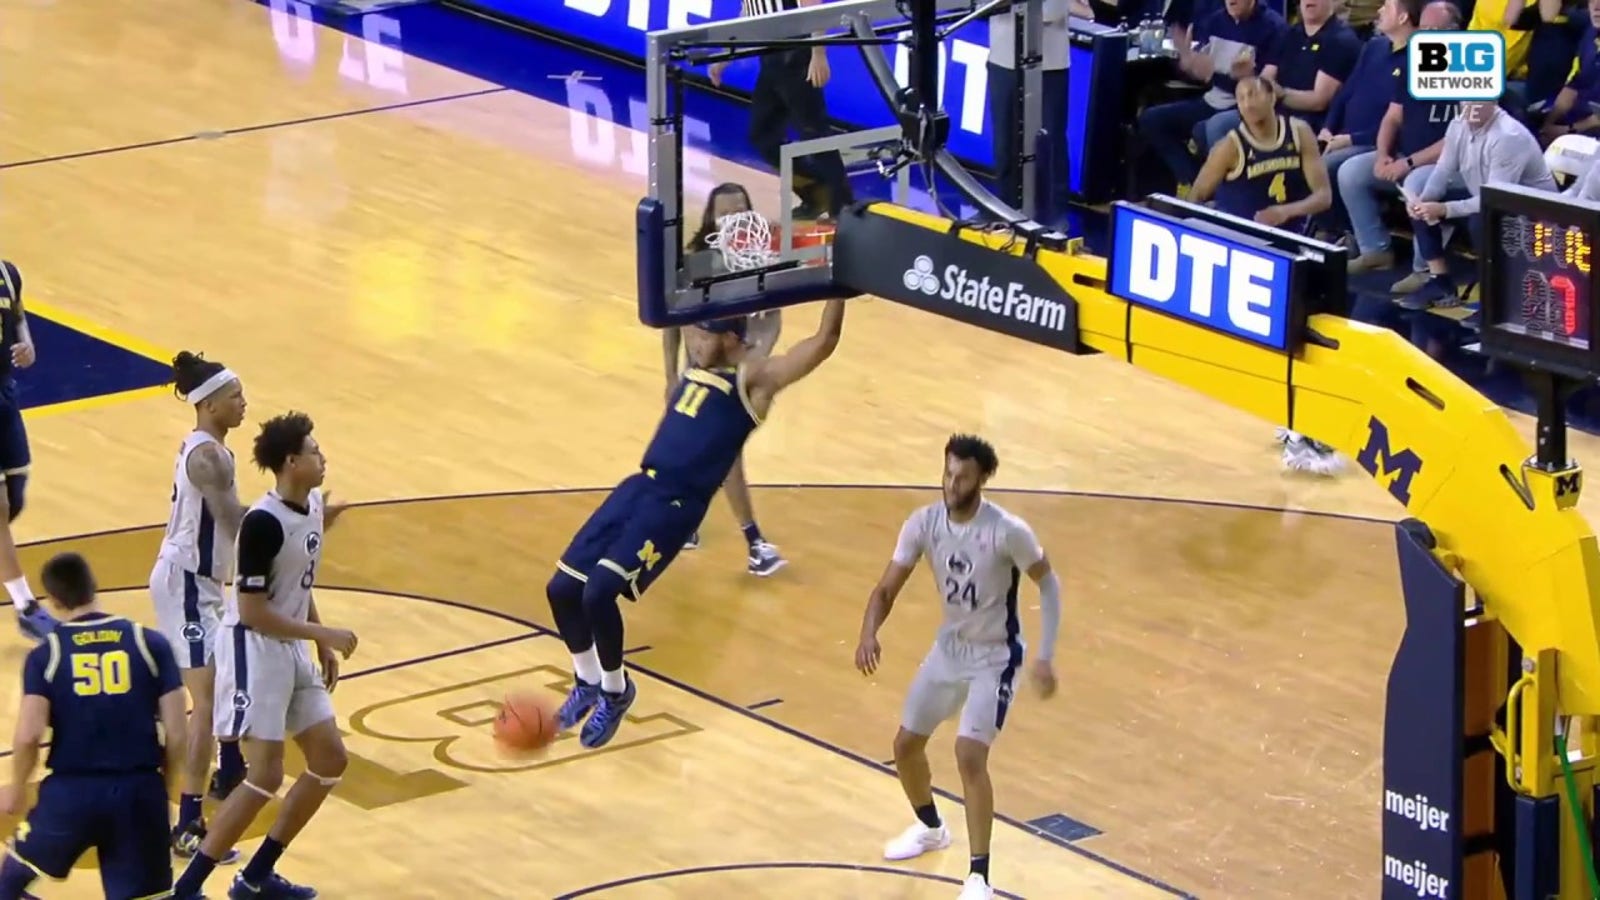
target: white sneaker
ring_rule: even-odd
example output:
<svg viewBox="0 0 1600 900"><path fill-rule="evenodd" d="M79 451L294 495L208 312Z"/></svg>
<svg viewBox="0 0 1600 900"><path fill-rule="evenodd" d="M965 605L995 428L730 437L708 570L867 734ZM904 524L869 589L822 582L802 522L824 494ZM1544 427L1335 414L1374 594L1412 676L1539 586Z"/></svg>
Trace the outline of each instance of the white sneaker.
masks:
<svg viewBox="0 0 1600 900"><path fill-rule="evenodd" d="M1342 459L1331 447L1303 437L1296 437L1284 445L1282 459L1284 468L1295 471L1303 471L1325 476L1333 476L1339 474L1343 467Z"/></svg>
<svg viewBox="0 0 1600 900"><path fill-rule="evenodd" d="M959 895L959 900L992 900L994 893L993 889L981 875L975 873L968 876Z"/></svg>
<svg viewBox="0 0 1600 900"><path fill-rule="evenodd" d="M896 861L912 859L928 852L945 849L950 846L952 840L948 828L943 824L936 828L930 828L918 821L885 845L884 854L885 859Z"/></svg>

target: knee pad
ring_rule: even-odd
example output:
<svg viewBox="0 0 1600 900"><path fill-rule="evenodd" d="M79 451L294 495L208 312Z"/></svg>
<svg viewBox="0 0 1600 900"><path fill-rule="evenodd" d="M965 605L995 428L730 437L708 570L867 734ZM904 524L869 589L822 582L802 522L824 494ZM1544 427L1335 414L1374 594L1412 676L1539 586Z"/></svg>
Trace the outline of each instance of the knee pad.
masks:
<svg viewBox="0 0 1600 900"><path fill-rule="evenodd" d="M342 777L327 777L319 775L307 768L303 773L304 777L310 778L325 787L333 787L340 783Z"/></svg>
<svg viewBox="0 0 1600 900"><path fill-rule="evenodd" d="M28 478L27 474L14 474L6 477L5 481L6 497L7 495L9 521L15 521L23 509Z"/></svg>
<svg viewBox="0 0 1600 900"><path fill-rule="evenodd" d="M619 598L626 597L631 599L632 595L628 581L622 574L602 564L592 572L583 587L581 601L586 610L599 606L615 607Z"/></svg>

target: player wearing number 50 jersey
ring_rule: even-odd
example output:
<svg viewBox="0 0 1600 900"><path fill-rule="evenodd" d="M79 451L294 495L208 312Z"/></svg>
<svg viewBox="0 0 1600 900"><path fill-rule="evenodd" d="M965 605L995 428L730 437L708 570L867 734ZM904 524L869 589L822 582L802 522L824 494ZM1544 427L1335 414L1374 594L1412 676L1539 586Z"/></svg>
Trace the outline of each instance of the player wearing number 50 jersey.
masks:
<svg viewBox="0 0 1600 900"><path fill-rule="evenodd" d="M667 407L640 464L640 471L622 481L583 525L562 554L546 592L558 629L573 658L575 682L557 717L563 730L584 722L579 743L592 749L610 742L637 693L623 669L624 628L618 597L637 600L672 562L701 523L710 502L741 455L745 442L768 412L777 393L810 373L835 351L842 330L843 300L827 303L818 330L779 356L747 356L744 317L718 320L685 329L693 364L668 395Z"/></svg>
<svg viewBox="0 0 1600 900"><path fill-rule="evenodd" d="M1054 694L1056 680L1052 661L1060 618L1060 586L1048 559L1027 522L983 498L982 489L999 465L992 446L976 437L957 434L945 445L944 500L915 510L903 526L893 557L868 601L855 663L864 674L874 673L882 654L877 635L918 560L927 556L943 605L943 622L909 689L893 753L904 792L920 821L885 846L885 857L897 861L949 846L952 837L935 808L926 745L937 725L960 712L955 754L964 792L972 864L960 900L986 900L994 895L989 885L989 848L993 817L993 793L988 774L989 749L1005 722L1025 653L1018 612L1019 586L1023 571L1039 586L1041 610L1041 646L1031 674L1042 697Z"/></svg>
<svg viewBox="0 0 1600 900"><path fill-rule="evenodd" d="M8 856L0 870L0 900L17 900L40 874L56 880L66 879L79 858L91 848L97 851L103 895L110 900L165 897L172 884L167 780L175 780L185 745L185 701L171 646L159 633L103 611L96 602L96 586L88 564L79 554L65 553L48 560L41 573L42 587L66 617L24 660L22 697L13 744L13 778L0 794L0 813L20 814L26 787L36 766L47 728L51 734L47 776L40 785L37 804L19 824ZM157 726L165 728L165 746Z"/></svg>
<svg viewBox="0 0 1600 900"><path fill-rule="evenodd" d="M305 770L292 787L263 843L234 881L228 896L237 900L304 900L318 895L314 889L289 883L274 868L285 848L311 818L342 775L348 761L329 695L336 681L340 656L348 657L357 644L354 632L322 625L312 592L326 532L340 508L325 505L321 490L326 463L312 432L314 423L302 413L289 413L264 422L252 448L256 464L274 474L276 487L247 510L240 527L234 590L226 602L217 641L214 730L220 739L242 739L249 773L223 804L173 893L177 900L199 899L204 881L282 785L285 740L293 737L305 757ZM307 642L316 644L320 673L308 653Z"/></svg>

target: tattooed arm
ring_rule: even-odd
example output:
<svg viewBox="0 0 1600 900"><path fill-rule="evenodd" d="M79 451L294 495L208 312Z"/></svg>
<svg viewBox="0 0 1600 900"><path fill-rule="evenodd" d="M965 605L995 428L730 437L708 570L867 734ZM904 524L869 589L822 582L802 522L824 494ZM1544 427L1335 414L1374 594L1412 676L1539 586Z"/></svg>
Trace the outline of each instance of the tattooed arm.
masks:
<svg viewBox="0 0 1600 900"><path fill-rule="evenodd" d="M233 461L218 444L206 443L194 449L188 456L186 467L188 477L201 493L208 508L226 534L236 536L245 511L238 498L235 482Z"/></svg>

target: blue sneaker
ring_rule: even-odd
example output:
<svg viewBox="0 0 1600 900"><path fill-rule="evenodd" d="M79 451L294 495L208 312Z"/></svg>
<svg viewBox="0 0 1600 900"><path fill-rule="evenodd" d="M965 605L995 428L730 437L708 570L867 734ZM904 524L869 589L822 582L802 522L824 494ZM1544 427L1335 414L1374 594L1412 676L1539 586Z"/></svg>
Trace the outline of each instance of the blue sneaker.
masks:
<svg viewBox="0 0 1600 900"><path fill-rule="evenodd" d="M244 880L242 873L236 877L231 886L228 895L229 900L314 900L319 893L312 887L293 884L274 872L258 885L253 885Z"/></svg>
<svg viewBox="0 0 1600 900"><path fill-rule="evenodd" d="M196 855L207 832L204 821L199 818L176 828L172 835L172 851L175 856L182 859L191 859ZM241 853L237 848L231 848L216 861L218 865L232 865L240 859Z"/></svg>
<svg viewBox="0 0 1600 900"><path fill-rule="evenodd" d="M601 691L596 709L584 726L580 734L580 742L583 747L593 749L603 746L613 738L624 719L627 711L635 701L637 693L635 684L631 678L626 676L625 690L620 694L613 694Z"/></svg>
<svg viewBox="0 0 1600 900"><path fill-rule="evenodd" d="M599 702L601 693L599 685L587 683L575 676L573 686L567 698L559 709L557 714L559 727L564 731L577 726Z"/></svg>
<svg viewBox="0 0 1600 900"><path fill-rule="evenodd" d="M35 602L30 609L25 612L18 610L18 626L22 634L36 642L43 641L45 637L56 629L59 624L58 620L45 610L41 603Z"/></svg>

